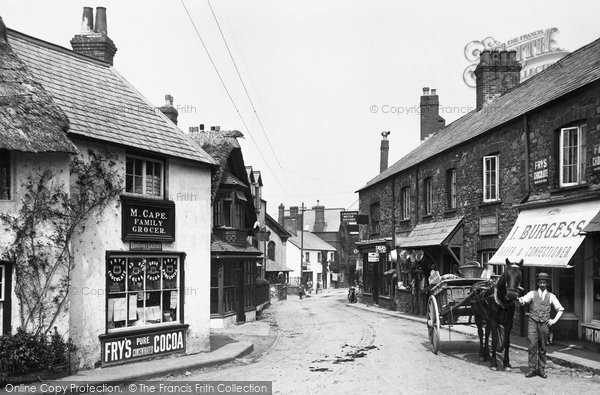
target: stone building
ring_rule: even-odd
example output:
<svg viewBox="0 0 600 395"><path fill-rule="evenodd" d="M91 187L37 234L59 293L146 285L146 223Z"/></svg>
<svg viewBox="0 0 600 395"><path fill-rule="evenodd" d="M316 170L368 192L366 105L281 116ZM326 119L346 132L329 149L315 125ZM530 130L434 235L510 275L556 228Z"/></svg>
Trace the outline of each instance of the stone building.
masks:
<svg viewBox="0 0 600 395"><path fill-rule="evenodd" d="M365 265L366 295L376 302L387 281L381 274L390 270L389 251L396 249L401 258L397 266L397 308L424 314L417 291L427 286L427 278L434 263L442 274L455 272L457 266L474 261L493 264L496 276L502 272L505 259L516 260L523 258L526 267L523 285L526 289L534 287L534 275L541 270L552 274L552 287L567 310L556 329L556 338L582 338L600 328L600 306L598 274L597 241L591 228L585 237L586 226L600 210L600 184L597 161L600 143L600 41L595 41L565 57L552 66L523 83L519 83L519 65L514 52L483 51L477 68L476 109L433 133L421 132L423 140L419 146L376 176L359 190L360 214L369 215L369 224L361 227L361 251ZM526 309L518 312L516 331L524 332ZM369 253L379 253L367 266ZM427 111L434 119L438 119L437 111ZM424 88L423 97L434 92ZM433 100L421 100L422 105Z"/></svg>

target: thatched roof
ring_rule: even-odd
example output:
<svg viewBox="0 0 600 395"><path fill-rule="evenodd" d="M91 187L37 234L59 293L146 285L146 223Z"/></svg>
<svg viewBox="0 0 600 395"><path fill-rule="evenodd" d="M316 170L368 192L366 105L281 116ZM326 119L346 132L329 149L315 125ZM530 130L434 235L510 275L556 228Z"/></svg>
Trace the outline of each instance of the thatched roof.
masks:
<svg viewBox="0 0 600 395"><path fill-rule="evenodd" d="M6 35L6 28L0 16L0 149L29 152L64 152L73 153L78 151L65 134L69 127L69 122L66 116L40 84L32 75L26 66L15 53L8 42Z"/></svg>

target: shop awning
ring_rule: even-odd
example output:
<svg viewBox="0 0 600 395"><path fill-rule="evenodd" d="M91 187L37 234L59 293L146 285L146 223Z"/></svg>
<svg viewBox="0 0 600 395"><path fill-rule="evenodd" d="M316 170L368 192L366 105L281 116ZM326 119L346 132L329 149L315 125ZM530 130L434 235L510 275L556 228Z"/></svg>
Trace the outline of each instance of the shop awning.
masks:
<svg viewBox="0 0 600 395"><path fill-rule="evenodd" d="M504 264L507 257L511 262L523 259L525 266L562 267L569 267L569 261L586 236L581 233L600 210L600 202L594 201L592 202L584 202L541 208L525 210L520 213L515 224L504 242L488 263L493 264Z"/></svg>
<svg viewBox="0 0 600 395"><path fill-rule="evenodd" d="M396 237L396 243L398 247L406 249L412 249L430 246L445 245L462 245L462 233L459 226L463 217L417 225L407 237Z"/></svg>

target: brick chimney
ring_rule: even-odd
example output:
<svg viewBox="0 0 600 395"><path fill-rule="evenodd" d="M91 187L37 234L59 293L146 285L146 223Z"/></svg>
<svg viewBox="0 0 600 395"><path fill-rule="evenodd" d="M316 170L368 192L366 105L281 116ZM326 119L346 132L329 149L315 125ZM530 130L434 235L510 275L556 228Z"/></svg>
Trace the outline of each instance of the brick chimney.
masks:
<svg viewBox="0 0 600 395"><path fill-rule="evenodd" d="M421 116L420 133L421 141L425 140L429 135L437 131L445 126L445 119L439 115L439 98L435 89L429 89L429 87L423 87L423 93L420 99L420 118Z"/></svg>
<svg viewBox="0 0 600 395"><path fill-rule="evenodd" d="M165 96L165 104L164 106L159 108L160 111L166 116L177 126L178 112L173 106L173 99L172 95L168 94L166 95Z"/></svg>
<svg viewBox="0 0 600 395"><path fill-rule="evenodd" d="M522 67L516 58L516 51L490 51L486 50L481 52L480 57L480 61L474 72L476 77L476 111L480 110L501 95L519 84L520 80L520 72Z"/></svg>
<svg viewBox="0 0 600 395"><path fill-rule="evenodd" d="M313 231L316 232L323 232L325 228L326 224L324 216L325 207L324 206L319 204L319 200L317 200L317 205L312 207L312 208L315 212L315 221Z"/></svg>
<svg viewBox="0 0 600 395"><path fill-rule="evenodd" d="M279 203L281 204L278 207L278 223L281 225L285 224L284 223L284 217L285 207L283 203Z"/></svg>
<svg viewBox="0 0 600 395"><path fill-rule="evenodd" d="M95 28L93 21L93 9L90 7L84 7L83 12L81 34L75 35L71 41L71 44L74 52L101 60L113 65L113 60L117 49L113 42L107 35L107 30L106 7L96 7L96 15Z"/></svg>
<svg viewBox="0 0 600 395"><path fill-rule="evenodd" d="M388 135L390 134L390 131L385 131L381 133L382 136L380 152L380 173L387 169L388 167L389 145Z"/></svg>

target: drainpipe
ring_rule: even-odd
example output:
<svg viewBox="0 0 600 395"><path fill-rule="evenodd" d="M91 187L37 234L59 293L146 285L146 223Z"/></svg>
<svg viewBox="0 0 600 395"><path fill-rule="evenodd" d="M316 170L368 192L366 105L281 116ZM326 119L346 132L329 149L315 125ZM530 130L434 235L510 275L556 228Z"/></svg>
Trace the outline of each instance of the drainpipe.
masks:
<svg viewBox="0 0 600 395"><path fill-rule="evenodd" d="M523 114L523 123L525 142L525 157L524 170L525 190L526 194L530 194L530 181L529 177L530 155L530 150L529 135L527 114ZM520 325L519 332L520 336L525 336L526 330L525 310L523 306L519 306L519 311ZM531 267L528 272L529 279L533 273L533 269Z"/></svg>

